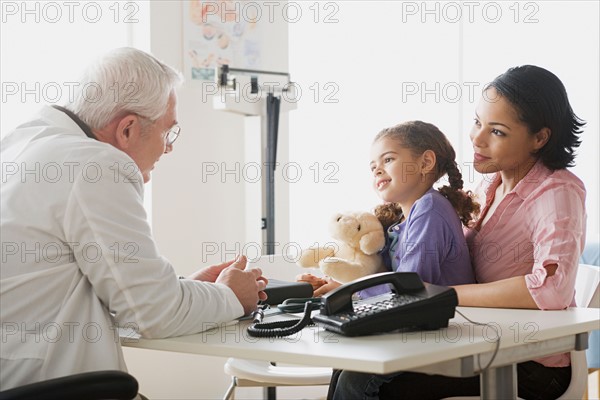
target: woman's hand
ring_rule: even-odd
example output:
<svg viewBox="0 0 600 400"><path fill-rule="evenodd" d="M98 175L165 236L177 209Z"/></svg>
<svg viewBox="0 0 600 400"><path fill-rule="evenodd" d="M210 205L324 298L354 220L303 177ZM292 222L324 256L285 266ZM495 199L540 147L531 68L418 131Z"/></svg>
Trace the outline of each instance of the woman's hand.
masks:
<svg viewBox="0 0 600 400"><path fill-rule="evenodd" d="M313 296L316 297L320 297L325 294L337 288L343 284L341 283L336 281L328 277L327 278L327 283L323 285L319 288L315 290Z"/></svg>
<svg viewBox="0 0 600 400"><path fill-rule="evenodd" d="M302 274L296 277L296 281L301 282L305 282L310 283L313 288L313 297L319 297L328 292L342 285L338 282L328 277L324 278L320 278L315 276L311 274Z"/></svg>
<svg viewBox="0 0 600 400"><path fill-rule="evenodd" d="M303 282L310 283L313 288L313 291L316 290L327 283L327 280L318 277L308 273L306 274L302 274L297 276L296 279L297 282Z"/></svg>

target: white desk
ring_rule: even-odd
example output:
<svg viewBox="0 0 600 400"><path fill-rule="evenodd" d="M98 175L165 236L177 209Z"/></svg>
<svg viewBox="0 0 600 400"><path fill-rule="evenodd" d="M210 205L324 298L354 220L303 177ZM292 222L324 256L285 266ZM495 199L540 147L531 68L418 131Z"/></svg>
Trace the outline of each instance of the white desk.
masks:
<svg viewBox="0 0 600 400"><path fill-rule="evenodd" d="M274 339L259 339L251 337L246 332L247 322L231 325L206 324L206 328L216 328L194 335L158 340L122 338L122 345L132 347L207 355L253 359L316 366L321 366L375 373L387 373L405 370L442 374L452 376L471 376L482 373L482 395L486 398L516 398L516 363L551 354L585 349L587 345L587 332L600 328L600 320L597 309L576 308L560 311L546 311L458 307L470 320L493 323L501 333L500 349L490 368L482 372L482 367L487 366L495 347L495 333L493 329L470 324L457 314L450 322L449 327L441 330L390 334L352 338L342 336L314 327L308 327L294 336ZM264 321L276 320L275 316Z"/></svg>

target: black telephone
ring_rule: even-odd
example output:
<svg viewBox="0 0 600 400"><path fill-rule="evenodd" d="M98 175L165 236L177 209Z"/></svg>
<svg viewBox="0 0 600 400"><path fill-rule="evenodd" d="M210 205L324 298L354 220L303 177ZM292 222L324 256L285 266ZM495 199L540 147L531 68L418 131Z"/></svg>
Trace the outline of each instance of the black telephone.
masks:
<svg viewBox="0 0 600 400"><path fill-rule="evenodd" d="M455 289L431 284L424 285L417 273L409 272L385 272L359 279L339 287L323 296L321 304L320 313L312 317L313 321L328 330L348 336L358 336L391 331L406 328L425 330L433 330L448 326L449 319L454 317L455 308L458 304L458 298ZM388 283L393 285L393 292L373 297L364 300L352 301L352 295L360 290L379 285Z"/></svg>

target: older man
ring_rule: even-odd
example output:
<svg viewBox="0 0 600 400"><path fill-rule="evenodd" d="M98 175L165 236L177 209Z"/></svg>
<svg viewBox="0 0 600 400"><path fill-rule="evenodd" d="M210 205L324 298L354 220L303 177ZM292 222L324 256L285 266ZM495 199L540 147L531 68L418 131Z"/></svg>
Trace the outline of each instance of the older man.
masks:
<svg viewBox="0 0 600 400"><path fill-rule="evenodd" d="M181 82L180 74L148 54L132 48L122 48L111 52L88 68L72 101L64 107L46 107L32 120L18 127L1 142L2 169L1 208L2 257L0 282L2 341L0 348L0 376L3 390L24 384L85 371L125 368L116 327L135 328L143 337L158 338L195 333L221 322L232 320L255 309L266 283L259 269L245 270L244 258L200 270L187 279L178 279L169 261L161 256L154 241L143 205L143 185L150 179L152 170L162 155L170 153L181 129L177 126L175 88Z"/></svg>

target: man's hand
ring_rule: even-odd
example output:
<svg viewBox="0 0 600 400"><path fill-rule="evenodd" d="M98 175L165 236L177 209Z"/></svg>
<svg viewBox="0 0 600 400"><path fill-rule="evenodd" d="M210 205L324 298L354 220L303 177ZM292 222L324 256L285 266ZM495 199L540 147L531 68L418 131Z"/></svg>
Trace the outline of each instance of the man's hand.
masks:
<svg viewBox="0 0 600 400"><path fill-rule="evenodd" d="M238 255L238 258L231 260L225 262L221 264L208 266L197 271L188 277L188 279L201 281L210 282L214 283L218 277L224 269L230 266L240 257Z"/></svg>
<svg viewBox="0 0 600 400"><path fill-rule="evenodd" d="M258 268L245 269L247 260L245 256L241 256L237 260L222 268L220 273L214 283L220 283L230 287L244 308L244 314L248 314L256 309L259 300L266 300L267 296L264 290L268 282L266 278L262 277L262 271ZM226 264L226 263L213 267L217 268Z"/></svg>

